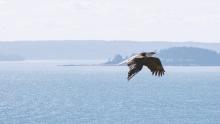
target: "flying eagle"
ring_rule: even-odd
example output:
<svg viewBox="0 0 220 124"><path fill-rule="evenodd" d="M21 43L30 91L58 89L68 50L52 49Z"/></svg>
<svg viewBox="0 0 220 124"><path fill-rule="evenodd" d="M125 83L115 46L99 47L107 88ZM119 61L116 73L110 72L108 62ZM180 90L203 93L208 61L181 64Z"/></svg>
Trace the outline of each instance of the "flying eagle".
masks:
<svg viewBox="0 0 220 124"><path fill-rule="evenodd" d="M128 81L138 73L143 67L143 66L147 66L150 70L152 73L152 75L159 76L160 76L164 75L165 71L163 67L159 58L153 57L152 56L157 53L155 52L144 52L137 54L126 60L123 62L126 62L129 68L128 77L127 76Z"/></svg>

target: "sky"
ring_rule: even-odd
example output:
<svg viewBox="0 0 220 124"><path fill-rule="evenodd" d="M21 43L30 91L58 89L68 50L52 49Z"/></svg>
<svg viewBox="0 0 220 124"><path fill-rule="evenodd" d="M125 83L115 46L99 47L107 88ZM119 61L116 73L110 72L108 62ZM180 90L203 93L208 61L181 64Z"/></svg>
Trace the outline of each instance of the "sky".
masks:
<svg viewBox="0 0 220 124"><path fill-rule="evenodd" d="M211 42L220 42L220 0L0 0L0 41L29 40L125 40L148 41L188 41Z"/></svg>

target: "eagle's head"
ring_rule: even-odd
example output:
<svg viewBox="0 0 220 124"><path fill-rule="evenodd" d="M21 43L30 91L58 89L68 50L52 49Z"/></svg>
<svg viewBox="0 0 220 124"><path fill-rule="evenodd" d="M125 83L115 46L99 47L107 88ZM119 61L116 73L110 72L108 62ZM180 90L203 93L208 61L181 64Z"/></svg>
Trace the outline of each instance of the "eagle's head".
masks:
<svg viewBox="0 0 220 124"><path fill-rule="evenodd" d="M148 54L149 54L153 55L157 53L155 52L149 52Z"/></svg>
<svg viewBox="0 0 220 124"><path fill-rule="evenodd" d="M152 57L155 53L156 55L156 52L144 52L140 53L140 55L148 57Z"/></svg>

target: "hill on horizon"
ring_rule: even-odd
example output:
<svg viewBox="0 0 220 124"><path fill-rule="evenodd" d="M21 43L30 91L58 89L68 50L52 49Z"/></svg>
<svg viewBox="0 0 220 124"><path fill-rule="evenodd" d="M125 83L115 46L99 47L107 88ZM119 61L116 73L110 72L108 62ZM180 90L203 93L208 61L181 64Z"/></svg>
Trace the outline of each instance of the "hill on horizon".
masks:
<svg viewBox="0 0 220 124"><path fill-rule="evenodd" d="M127 55L131 55L129 54L145 51L151 51L165 49L172 47L196 47L208 49L220 52L220 43L208 43L186 42L159 42L161 41L153 42L146 42L124 41L105 41L83 40L85 41L77 40L72 40L68 41L54 41L30 42L26 41L12 42L0 42L0 53L3 55L15 55L15 54L23 57L27 60L70 60L74 59L83 60L93 59L106 60L110 57L112 57L117 54L120 54L124 56Z"/></svg>
<svg viewBox="0 0 220 124"><path fill-rule="evenodd" d="M160 50L158 54L155 56L158 56L160 58L163 65L174 66L220 66L220 54L215 51L201 48L191 47L173 47L169 48ZM123 57L122 55L118 54L117 54L110 60L103 64L106 65L117 65L128 58L128 56ZM122 64L125 65L127 64ZM131 56L130 54L129 56Z"/></svg>

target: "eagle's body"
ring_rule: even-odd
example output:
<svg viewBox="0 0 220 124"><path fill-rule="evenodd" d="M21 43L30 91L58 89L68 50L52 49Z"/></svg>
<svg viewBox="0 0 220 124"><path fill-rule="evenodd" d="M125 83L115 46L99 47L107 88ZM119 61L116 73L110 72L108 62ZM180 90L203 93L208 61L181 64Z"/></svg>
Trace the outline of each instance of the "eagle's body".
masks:
<svg viewBox="0 0 220 124"><path fill-rule="evenodd" d="M143 53L140 53L130 58L126 61L129 68L128 76L127 79L129 80L139 72L144 67L142 66L147 66L150 70L152 73L152 75L159 76L165 75L164 74L165 70L164 69L159 58L154 57L152 56L156 53L155 52L151 52L147 53L145 52L141 52Z"/></svg>

